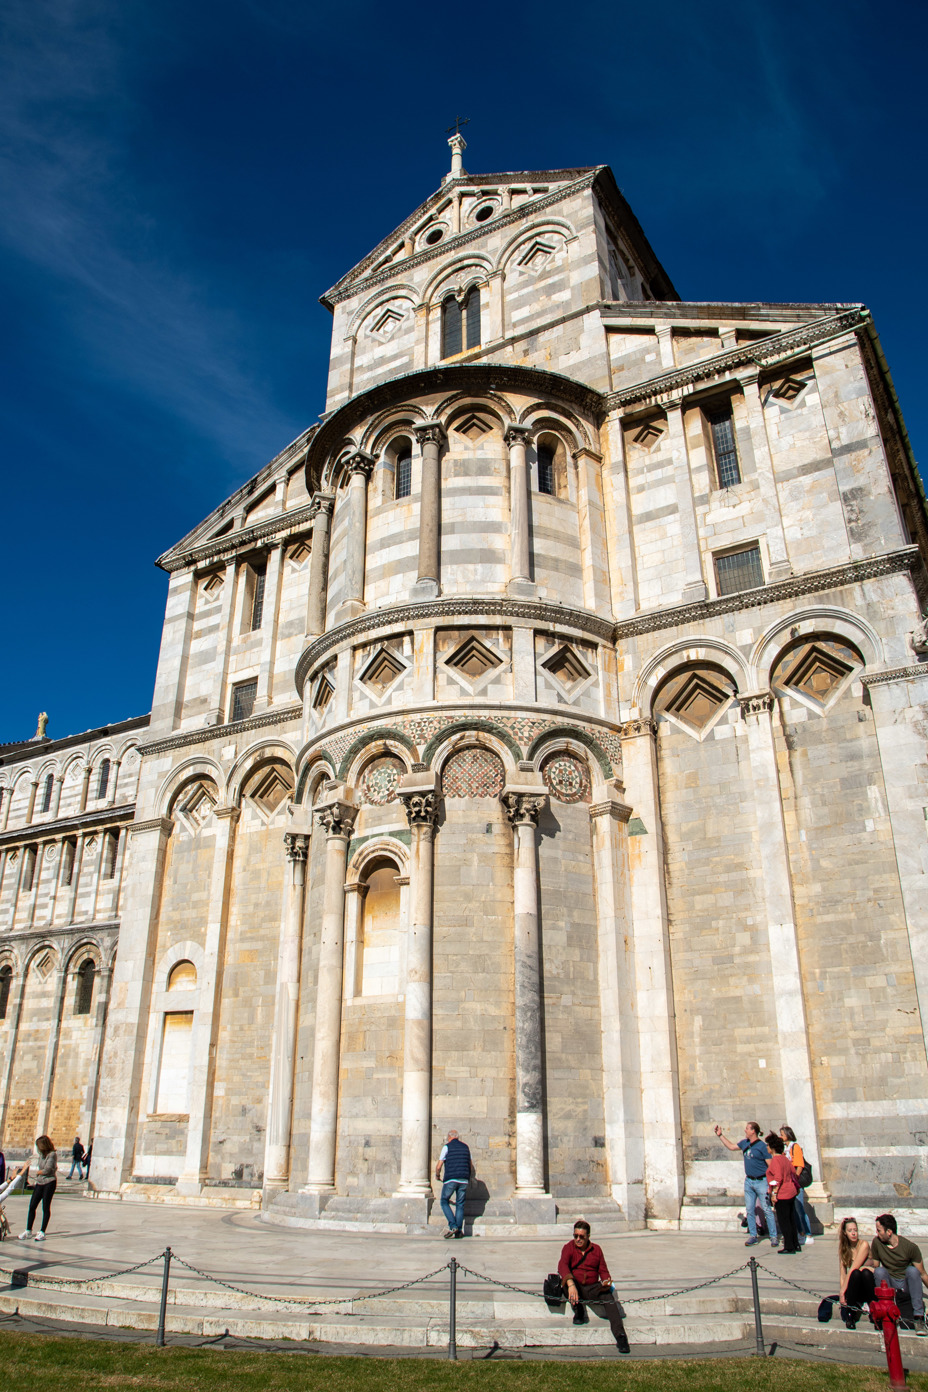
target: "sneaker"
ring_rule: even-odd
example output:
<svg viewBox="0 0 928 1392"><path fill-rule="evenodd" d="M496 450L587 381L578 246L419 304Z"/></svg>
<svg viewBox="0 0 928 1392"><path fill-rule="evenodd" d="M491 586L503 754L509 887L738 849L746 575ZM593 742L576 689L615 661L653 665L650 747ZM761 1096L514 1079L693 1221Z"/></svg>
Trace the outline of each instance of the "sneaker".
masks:
<svg viewBox="0 0 928 1392"><path fill-rule="evenodd" d="M455 1230L449 1227L443 1234L444 1239L449 1239L455 1237Z"/></svg>
<svg viewBox="0 0 928 1392"><path fill-rule="evenodd" d="M453 1235L455 1239L463 1239L464 1235L463 1228L455 1229Z"/></svg>
<svg viewBox="0 0 928 1392"><path fill-rule="evenodd" d="M40 1232L34 1236L34 1242L43 1242L47 1239L44 1232Z"/></svg>
<svg viewBox="0 0 928 1392"><path fill-rule="evenodd" d="M750 1247L759 1243L761 1240L757 1237L751 1237L743 1244L747 1247Z"/></svg>
<svg viewBox="0 0 928 1392"><path fill-rule="evenodd" d="M630 1354L630 1348L627 1335L623 1333L617 1337L617 1349L620 1354L626 1355Z"/></svg>
<svg viewBox="0 0 928 1392"><path fill-rule="evenodd" d="M814 1244L814 1238L810 1235L806 1235L803 1246L810 1246Z"/></svg>
<svg viewBox="0 0 928 1392"><path fill-rule="evenodd" d="M31 1239L33 1235L31 1230L26 1230L20 1234L19 1239L21 1241L25 1241Z"/></svg>

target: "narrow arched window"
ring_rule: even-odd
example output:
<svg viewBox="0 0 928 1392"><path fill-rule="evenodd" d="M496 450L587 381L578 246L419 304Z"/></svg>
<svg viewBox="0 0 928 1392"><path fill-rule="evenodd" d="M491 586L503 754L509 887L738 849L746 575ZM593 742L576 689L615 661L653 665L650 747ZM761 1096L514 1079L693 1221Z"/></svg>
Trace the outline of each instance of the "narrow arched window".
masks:
<svg viewBox="0 0 928 1392"><path fill-rule="evenodd" d="M466 347L470 349L479 346L481 342L481 317L480 292L476 287L472 287L465 299L463 308L466 327Z"/></svg>
<svg viewBox="0 0 928 1392"><path fill-rule="evenodd" d="M481 345L481 309L479 287L473 286L460 302L453 294L446 297L442 304L442 348L441 355L443 359Z"/></svg>
<svg viewBox="0 0 928 1392"><path fill-rule="evenodd" d="M6 1019L12 979L12 968L8 965L4 965L0 970L0 1019Z"/></svg>
<svg viewBox="0 0 928 1392"><path fill-rule="evenodd" d="M411 447L408 441L403 439L396 445L395 468L395 488L394 495L396 499L408 498L411 493L411 470L412 464Z"/></svg>
<svg viewBox="0 0 928 1392"><path fill-rule="evenodd" d="M101 872L101 878L110 879L114 878L119 838L119 832L115 830L105 832Z"/></svg>
<svg viewBox="0 0 928 1392"><path fill-rule="evenodd" d="M97 791L97 797L102 798L106 796L107 792L111 765L109 759L104 759L100 766Z"/></svg>
<svg viewBox="0 0 928 1392"><path fill-rule="evenodd" d="M537 450L538 468L538 486L539 492L550 495L555 495L555 450L547 445L539 445Z"/></svg>
<svg viewBox="0 0 928 1392"><path fill-rule="evenodd" d="M50 810L53 788L54 779L53 774L49 773L44 780L43 794L40 812L44 813Z"/></svg>
<svg viewBox="0 0 928 1392"><path fill-rule="evenodd" d="M32 890L34 881L37 852L37 847L33 846L28 846L23 853L24 857L22 873L22 890L27 892Z"/></svg>
<svg viewBox="0 0 928 1392"><path fill-rule="evenodd" d="M74 1010L74 1015L87 1015L91 1013L96 966L92 959L85 959L77 970L77 981Z"/></svg>

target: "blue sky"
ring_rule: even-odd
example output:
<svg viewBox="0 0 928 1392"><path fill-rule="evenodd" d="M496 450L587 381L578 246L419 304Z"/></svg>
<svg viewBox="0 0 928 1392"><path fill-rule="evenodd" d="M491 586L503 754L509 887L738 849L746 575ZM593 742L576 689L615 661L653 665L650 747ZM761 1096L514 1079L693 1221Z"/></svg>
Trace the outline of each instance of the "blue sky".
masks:
<svg viewBox="0 0 928 1392"><path fill-rule="evenodd" d="M927 9L916 4L832 0L791 8L764 2L515 4L379 5L353 0L326 7L286 0L6 0L0 12L0 445L4 479L5 658L0 689L0 741L30 737L42 708L56 737L149 709L167 581L152 560L316 418L322 408L331 319L317 297L436 187L448 164L445 130L458 112L468 116L466 166L473 172L608 163L682 296L691 299L864 301L873 309L918 457L927 456L920 309L925 300L924 60Z"/></svg>

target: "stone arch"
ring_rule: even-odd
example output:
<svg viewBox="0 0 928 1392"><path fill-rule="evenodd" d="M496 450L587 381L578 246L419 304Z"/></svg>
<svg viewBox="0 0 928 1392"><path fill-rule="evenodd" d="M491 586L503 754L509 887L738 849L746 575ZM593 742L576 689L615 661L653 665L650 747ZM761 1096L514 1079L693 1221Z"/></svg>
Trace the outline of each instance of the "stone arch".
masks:
<svg viewBox="0 0 928 1392"><path fill-rule="evenodd" d="M27 978L33 968L34 964L38 961L47 953L51 954L53 961L49 971L49 975L61 966L61 953L52 942L47 940L40 942L29 949L24 959L23 966L23 976Z"/></svg>
<svg viewBox="0 0 928 1392"><path fill-rule="evenodd" d="M851 611L835 606L809 606L775 622L758 638L751 655L751 664L756 676L756 689L765 689L769 686L771 674L783 651L798 639L819 635L830 636L847 641L860 652L866 667L877 666L884 661L883 648L879 636L869 623Z"/></svg>
<svg viewBox="0 0 928 1392"><path fill-rule="evenodd" d="M296 805L304 805L304 797L308 787L313 793L319 783L335 777L335 765L331 755L326 750L317 750L309 758L306 764L300 771L292 801ZM297 757L297 768L300 764L302 755ZM312 796L305 805L312 806Z"/></svg>
<svg viewBox="0 0 928 1392"><path fill-rule="evenodd" d="M522 227L505 243L497 259L495 270L506 273L522 250L527 250L535 240L544 241L545 237L559 239L565 249L577 236L570 222L562 219L547 217Z"/></svg>
<svg viewBox="0 0 928 1392"><path fill-rule="evenodd" d="M421 762L439 771L449 755L457 751L469 741L475 744L484 743L501 755L506 773L514 773L523 756L521 749L509 732L491 721L478 718L454 723L433 735L424 748Z"/></svg>
<svg viewBox="0 0 928 1392"><path fill-rule="evenodd" d="M260 768L273 764L285 764L295 785L295 754L293 748L284 740L278 737L263 740L245 750L234 763L227 776L227 800L230 805L240 806L245 784Z"/></svg>
<svg viewBox="0 0 928 1392"><path fill-rule="evenodd" d="M336 495L340 486L348 457L360 449L360 444L351 436L343 438L337 447L332 450L322 468L320 475L320 489Z"/></svg>
<svg viewBox="0 0 928 1392"><path fill-rule="evenodd" d="M429 417L423 407L410 403L379 412L365 427L362 436L362 448L378 458L395 436L401 433L412 433L415 424L427 421Z"/></svg>
<svg viewBox="0 0 928 1392"><path fill-rule="evenodd" d="M409 869L410 859L409 847L390 833L383 833L361 843L350 857L346 873L346 880L350 881L363 878L365 869L380 859L388 858L395 860L401 873L405 873Z"/></svg>
<svg viewBox="0 0 928 1392"><path fill-rule="evenodd" d="M371 744L382 743L385 751L391 744L395 746L390 752L398 753L400 748L408 754L410 763L419 761L417 748L411 738L401 731L391 727L379 727L361 734L351 745L340 762L335 776L341 780L348 781L348 771L357 768L360 757Z"/></svg>
<svg viewBox="0 0 928 1392"><path fill-rule="evenodd" d="M100 945L94 938L84 938L75 945L68 949L65 961L65 969L70 975L86 957L92 958L97 971L103 970L104 958Z"/></svg>
<svg viewBox="0 0 928 1392"><path fill-rule="evenodd" d="M483 409L497 417L502 428L516 420L515 412L510 402L501 394L491 390L487 390L479 393L460 391L453 393L437 404L433 417L447 426L448 421L456 418L459 413L468 409Z"/></svg>
<svg viewBox="0 0 928 1392"><path fill-rule="evenodd" d="M414 310L419 301L419 293L414 285L400 282L392 284L387 288L376 291L360 304L350 319L345 331L345 339L356 337L368 317L372 315L381 307L394 300L406 300Z"/></svg>
<svg viewBox="0 0 928 1392"><path fill-rule="evenodd" d="M555 433L563 437L565 446L571 454L582 448L589 448L592 443L590 433L585 423L573 412L559 405L553 406L549 403L537 402L524 408L519 415L519 423L528 425L534 437L545 432Z"/></svg>
<svg viewBox="0 0 928 1392"><path fill-rule="evenodd" d="M204 976L205 966L205 956L203 948L193 940L184 940L175 943L166 948L158 959L154 971L154 991L160 994L168 995L168 983L172 969L182 961L191 961L197 972L197 992Z"/></svg>
<svg viewBox="0 0 928 1392"><path fill-rule="evenodd" d="M569 750L572 743L580 746L593 756L598 774L597 784L617 776L610 758L600 743L588 731L570 726L561 726L543 732L535 738L528 752L528 758L539 770L543 759L548 757L559 745Z"/></svg>
<svg viewBox="0 0 928 1392"><path fill-rule="evenodd" d="M203 755L189 757L165 776L156 796L156 805L161 816L170 816L178 797L186 785L193 782L197 777L207 778L215 785L220 804L226 791L226 781L222 769L216 761Z"/></svg>
<svg viewBox="0 0 928 1392"><path fill-rule="evenodd" d="M482 286L494 269L490 257L470 252L465 252L441 266L427 283L422 293L422 302L434 310L448 294L463 295L472 286Z"/></svg>
<svg viewBox="0 0 928 1392"><path fill-rule="evenodd" d="M741 653L732 645L710 637L700 637L679 640L664 647L644 664L636 682L633 700L636 709L649 715L657 687L662 685L674 669L706 663L724 669L735 683L736 689L742 692L752 689L752 671Z"/></svg>

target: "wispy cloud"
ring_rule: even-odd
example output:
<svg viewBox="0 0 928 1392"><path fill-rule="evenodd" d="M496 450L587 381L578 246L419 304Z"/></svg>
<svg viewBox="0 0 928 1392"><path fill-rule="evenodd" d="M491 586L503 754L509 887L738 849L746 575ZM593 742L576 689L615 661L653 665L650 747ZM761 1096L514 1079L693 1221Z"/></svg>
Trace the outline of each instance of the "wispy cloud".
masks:
<svg viewBox="0 0 928 1392"><path fill-rule="evenodd" d="M245 327L230 309L216 307L207 273L200 274L175 249L177 241L159 233L160 211L150 210L129 164L128 136L136 118L131 83L142 57L133 45L138 8L128 0L120 6L83 0L8 0L3 19L6 59L0 73L0 195L4 208L0 236L10 253L51 278L67 330L83 354L91 374L117 381L177 418L227 456L234 473L256 466L269 438L282 444L301 427L277 407L269 387L245 371Z"/></svg>

